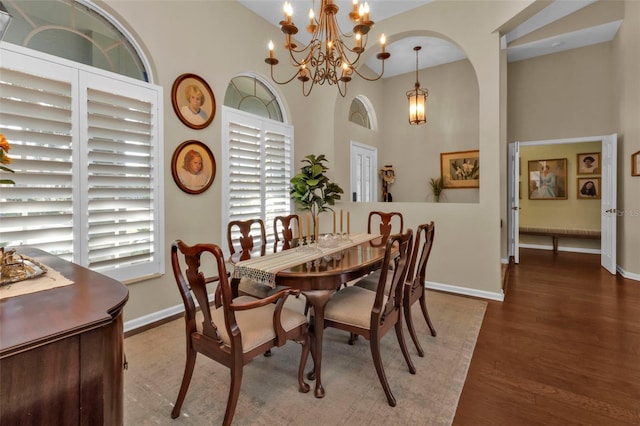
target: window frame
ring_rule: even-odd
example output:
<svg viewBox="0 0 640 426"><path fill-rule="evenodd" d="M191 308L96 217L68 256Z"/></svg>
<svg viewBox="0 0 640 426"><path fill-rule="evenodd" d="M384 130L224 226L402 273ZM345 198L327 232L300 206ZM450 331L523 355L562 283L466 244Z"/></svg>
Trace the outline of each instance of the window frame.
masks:
<svg viewBox="0 0 640 426"><path fill-rule="evenodd" d="M89 214L88 210L90 185L89 178L88 126L90 122L87 92L93 87L102 91L115 89L116 93L124 92L118 96L131 100L130 93L132 88L147 93L151 105L149 115L150 140L149 145L154 154L149 157L150 182L149 193L151 205L152 226L150 246L152 251L150 260L139 262L126 262L94 269L103 274L122 281L137 281L144 278L164 274L165 266L164 229L164 194L162 190L164 183L163 88L152 84L64 59L37 51L6 43L0 45L0 68L11 68L26 74L32 74L51 79L51 68L65 69L69 74L65 78L71 80L71 144L72 156L71 160L72 186L72 252L60 254L61 257L83 266L89 267ZM90 81L97 79L101 82L110 81L112 86L104 87ZM10 156L19 150L14 146ZM1 132L10 125L0 126ZM55 80L63 80L57 74ZM119 117L128 120L132 117Z"/></svg>

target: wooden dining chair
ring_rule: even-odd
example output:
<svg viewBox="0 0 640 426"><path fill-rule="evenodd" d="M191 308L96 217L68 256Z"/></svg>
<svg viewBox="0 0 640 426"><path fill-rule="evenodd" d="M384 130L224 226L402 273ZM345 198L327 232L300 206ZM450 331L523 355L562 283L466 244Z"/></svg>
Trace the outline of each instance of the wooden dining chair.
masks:
<svg viewBox="0 0 640 426"><path fill-rule="evenodd" d="M265 256L267 244L265 227L263 219L258 218L254 219L229 221L227 228L227 240L231 258L231 263L250 259L254 256ZM240 295L247 295L259 298L264 298L274 293L273 288L265 284L261 283L245 278L232 282L232 288L234 297Z"/></svg>
<svg viewBox="0 0 640 426"><path fill-rule="evenodd" d="M403 333L403 306L402 301L404 294L403 286L408 268L408 256L413 237L411 228L406 233L390 235L386 243L384 260L380 270L380 276L376 292L356 286L350 286L339 291L332 296L326 304L324 326L340 329L363 337L370 342L370 349L377 374L390 406L396 406L396 401L392 393L383 367L380 349L381 338L393 327L401 350L411 374L415 374L416 370L409 355ZM390 270L389 265L397 258L396 268ZM388 275L390 284L386 286Z"/></svg>
<svg viewBox="0 0 640 426"><path fill-rule="evenodd" d="M294 239L294 229L300 229L300 219L297 213L285 216L278 216L274 218L274 233L275 237L274 248L274 253L278 251L279 245L281 250L286 250L292 247Z"/></svg>
<svg viewBox="0 0 640 426"><path fill-rule="evenodd" d="M426 276L426 268L433 244L435 229L434 221L428 223L419 225L416 234L414 246L411 257L405 286L404 305L404 315L408 330L420 357L424 357L424 351L420 344L416 334L411 313L411 309L414 304L419 301L423 316L429 328L431 335L435 337L437 333L432 323L427 309L425 284ZM424 239L423 243L420 242Z"/></svg>
<svg viewBox="0 0 640 426"><path fill-rule="evenodd" d="M243 295L233 300L222 251L215 244L198 244L190 246L177 239L171 246L171 260L173 272L185 307L186 359L183 377L177 399L170 416L175 419L179 416L194 370L197 354L200 353L229 368L231 379L223 425L231 424L239 396L244 366L257 356L276 346L282 346L291 340L303 345L298 371L298 390L303 393L309 392L309 385L304 382L304 369L310 349L307 317L283 307L288 294L296 294L294 290L284 289L263 300ZM208 280L200 268L203 260L208 264L211 260L217 269L222 303L219 308L212 307L209 302ZM186 264L186 272L182 271L182 263ZM194 299L199 303L197 309ZM271 383L275 388L278 383Z"/></svg>
<svg viewBox="0 0 640 426"><path fill-rule="evenodd" d="M437 333L428 313L426 302L426 291L425 287L426 273L426 268L433 244L434 239L435 225L433 221L428 223L419 225L415 237L413 247L409 259L410 259L404 288L405 294L403 298L404 312L405 321L411 337L420 357L424 357L424 351L421 346L416 334L411 311L413 304L419 301L423 315L429 328L431 335L435 337ZM380 271L377 271L357 281L354 286L364 288L372 291L376 291L380 277ZM387 276L387 280L386 287L390 286L390 276Z"/></svg>
<svg viewBox="0 0 640 426"><path fill-rule="evenodd" d="M403 217L402 213L398 212L393 212L371 211L368 217L368 224L367 231L369 234L378 233L383 237L381 239L372 241L372 245L384 246L391 233L402 233L404 228Z"/></svg>

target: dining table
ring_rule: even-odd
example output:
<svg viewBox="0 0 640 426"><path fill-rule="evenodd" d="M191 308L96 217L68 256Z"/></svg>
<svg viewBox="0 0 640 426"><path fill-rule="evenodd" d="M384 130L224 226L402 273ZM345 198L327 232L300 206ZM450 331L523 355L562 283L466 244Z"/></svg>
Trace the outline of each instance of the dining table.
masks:
<svg viewBox="0 0 640 426"><path fill-rule="evenodd" d="M315 356L314 369L308 373L308 379L315 379L315 397L320 398L326 396L321 377L325 306L333 294L344 284L352 280L365 276L381 267L385 253L385 245L380 243L381 236L377 234L352 234L350 235L339 235L320 239L319 244L304 245L275 253L235 262L231 283L237 293L237 285L241 278L247 278L267 284L273 287L284 286L301 291L307 299L313 310L310 326L312 350Z"/></svg>

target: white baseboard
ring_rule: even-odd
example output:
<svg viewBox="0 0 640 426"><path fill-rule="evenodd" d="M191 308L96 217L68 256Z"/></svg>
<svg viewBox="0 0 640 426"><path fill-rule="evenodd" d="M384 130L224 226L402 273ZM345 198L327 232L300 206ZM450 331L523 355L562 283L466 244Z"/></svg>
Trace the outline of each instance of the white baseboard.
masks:
<svg viewBox="0 0 640 426"><path fill-rule="evenodd" d="M486 299L494 300L499 301L504 301L504 292L501 290L499 293L477 290L469 288L456 286L428 281L426 283L426 288L430 289L443 291L451 293L464 295Z"/></svg>
<svg viewBox="0 0 640 426"><path fill-rule="evenodd" d="M635 280L636 281L640 281L640 274L631 273L624 270L621 267L617 266L616 271L623 277L627 279Z"/></svg>
<svg viewBox="0 0 640 426"><path fill-rule="evenodd" d="M593 254L601 254L601 250L599 249L582 248L572 247L567 247L559 246L557 251L571 252ZM527 248L552 251L554 246L550 245L526 244L519 244L519 248Z"/></svg>
<svg viewBox="0 0 640 426"><path fill-rule="evenodd" d="M184 305L180 304L158 311L124 322L124 333L152 324L170 317L177 314L184 312Z"/></svg>

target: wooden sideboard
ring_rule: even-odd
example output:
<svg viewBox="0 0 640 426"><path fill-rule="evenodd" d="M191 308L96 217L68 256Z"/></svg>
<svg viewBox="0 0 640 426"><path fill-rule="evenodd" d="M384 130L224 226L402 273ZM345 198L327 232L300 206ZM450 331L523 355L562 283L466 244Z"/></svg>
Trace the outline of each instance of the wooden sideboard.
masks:
<svg viewBox="0 0 640 426"><path fill-rule="evenodd" d="M122 310L128 299L128 289L120 282L33 248L18 247L17 253L31 257L59 272L75 284L0 300L0 422L3 426L22 425L123 425L123 327Z"/></svg>

